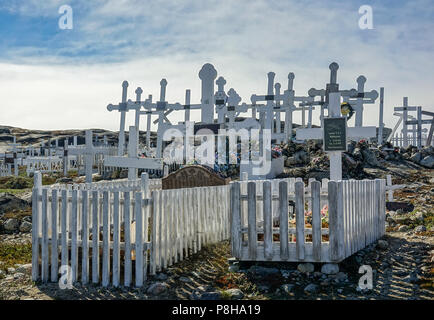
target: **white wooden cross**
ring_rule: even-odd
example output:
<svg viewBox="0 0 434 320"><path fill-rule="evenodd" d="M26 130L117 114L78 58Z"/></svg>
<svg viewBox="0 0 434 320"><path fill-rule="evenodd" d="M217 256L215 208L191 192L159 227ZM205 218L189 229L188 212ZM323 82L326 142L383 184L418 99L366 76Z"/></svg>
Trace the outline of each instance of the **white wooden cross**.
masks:
<svg viewBox="0 0 434 320"><path fill-rule="evenodd" d="M128 110L127 97L127 93L128 85L129 85L127 81L123 81L122 86L122 102L117 105L110 104L106 107L108 111L118 110L120 113L120 127L119 132L118 151L118 155L121 156L124 154L125 146L125 127L126 113L129 109Z"/></svg>
<svg viewBox="0 0 434 320"><path fill-rule="evenodd" d="M128 157L120 156L109 156L104 158L104 165L113 167L128 168L128 179L130 180L137 179L138 175L138 169L156 169L160 170L163 168L163 164L162 159L152 158L138 158L138 142L137 131L134 126L130 126L129 131L128 153Z"/></svg>
<svg viewBox="0 0 434 320"><path fill-rule="evenodd" d="M330 180L342 180L342 159L341 157L342 151L333 151L328 153L330 160ZM370 127L357 127L347 128L347 138L360 137L365 137L367 138L376 136L376 126ZM340 101L340 92L330 92L328 102L329 100L329 105L328 109L329 113L328 117L332 118L336 118L341 116ZM323 139L324 131L323 133L323 128L310 128L306 129L297 129L296 134L298 140L319 139Z"/></svg>
<svg viewBox="0 0 434 320"><path fill-rule="evenodd" d="M408 112L409 111L417 111L417 107L415 106L408 106L408 97L404 97L403 100L403 106L397 107L394 108L394 111L402 111L403 113L403 119L402 117L403 125L403 136L404 140L403 143L403 147L406 148L408 147L408 131L407 122L409 117Z"/></svg>
<svg viewBox="0 0 434 320"><path fill-rule="evenodd" d="M312 104L317 104L321 106L321 118L320 116L321 122L324 117L324 109L328 109L329 100L328 102L329 97L329 93L334 92L339 92L341 95L344 101L350 97L357 97L358 93L356 89L344 90L339 90L339 85L337 82L337 73L339 66L335 61L329 65L330 73L330 82L326 85L326 89L322 89L318 90L319 89L311 88L308 92L309 96L314 97L319 96L321 99L321 101L316 101Z"/></svg>
<svg viewBox="0 0 434 320"><path fill-rule="evenodd" d="M355 113L355 127L359 127L363 126L363 118L364 104L374 104L378 97L378 93L375 89L369 92L364 92L364 87L367 80L365 76L361 75L357 79L356 81L358 85L357 91L355 96L353 95L347 96L343 98L343 102L347 102L351 105L354 105Z"/></svg>
<svg viewBox="0 0 434 320"><path fill-rule="evenodd" d="M394 201L394 199L393 194L394 190L401 189L406 187L406 185L392 185L392 179L391 175L387 175L386 178L386 188L388 196L388 201L390 202Z"/></svg>
<svg viewBox="0 0 434 320"><path fill-rule="evenodd" d="M201 90L201 103L202 107L201 118L202 123L210 124L214 122L214 81L217 76L217 72L212 64L206 63L199 72L199 77L202 83Z"/></svg>
<svg viewBox="0 0 434 320"><path fill-rule="evenodd" d="M422 107L418 106L417 109L417 118L414 120L406 121L407 126L408 125L413 125L413 140L416 134L417 138L417 145L418 149L422 148L422 132L424 132L423 128L422 130L422 125L427 124L431 124L431 127L429 135L428 140L432 139L432 127L434 123L434 117L434 113L430 112L422 111ZM429 115L433 116L433 119L422 119L422 114ZM427 142L427 147L431 144ZM427 131L426 129L425 132Z"/></svg>
<svg viewBox="0 0 434 320"><path fill-rule="evenodd" d="M92 130L86 130L85 135L85 146L79 146L73 147L75 146L68 147L68 155L75 155L77 156L84 155L85 167L86 183L91 183L92 181L93 166L94 158L96 154L103 154L107 155L113 152L113 149L105 147L94 147L92 141Z"/></svg>

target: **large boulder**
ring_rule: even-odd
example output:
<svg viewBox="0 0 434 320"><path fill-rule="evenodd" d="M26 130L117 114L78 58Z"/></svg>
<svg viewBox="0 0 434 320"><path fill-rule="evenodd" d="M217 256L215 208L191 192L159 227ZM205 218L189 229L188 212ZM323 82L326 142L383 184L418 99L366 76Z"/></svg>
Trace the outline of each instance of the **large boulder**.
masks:
<svg viewBox="0 0 434 320"><path fill-rule="evenodd" d="M432 155L430 155L426 157L421 160L420 163L423 166L431 169L434 168L434 156Z"/></svg>
<svg viewBox="0 0 434 320"><path fill-rule="evenodd" d="M15 196L15 195L8 193L0 193L0 218L4 213L16 210L23 210L29 207L30 204L26 201Z"/></svg>

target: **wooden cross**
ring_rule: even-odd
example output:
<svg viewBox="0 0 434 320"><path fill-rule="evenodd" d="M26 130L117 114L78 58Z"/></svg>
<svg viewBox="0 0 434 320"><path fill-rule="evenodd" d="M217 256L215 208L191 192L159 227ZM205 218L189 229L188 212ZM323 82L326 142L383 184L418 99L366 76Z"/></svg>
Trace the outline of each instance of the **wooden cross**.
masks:
<svg viewBox="0 0 434 320"><path fill-rule="evenodd" d="M201 90L201 121L204 123L214 123L214 81L217 76L217 72L212 64L206 63L199 72L199 77L202 83Z"/></svg>
<svg viewBox="0 0 434 320"><path fill-rule="evenodd" d="M125 146L125 127L126 113L129 109L128 110L127 97L127 93L128 85L129 85L127 81L123 81L122 86L122 102L117 105L110 104L107 106L107 110L111 112L113 110L117 110L119 111L121 115L120 119L119 140L118 151L118 155L121 156L124 154Z"/></svg>
<svg viewBox="0 0 434 320"><path fill-rule="evenodd" d="M92 181L93 166L94 158L96 154L103 154L107 155L112 153L113 148L101 147L94 147L92 141L92 137L93 135L91 130L86 130L85 135L85 146L69 147L67 148L68 155L83 155L85 162L85 167L86 183L91 183Z"/></svg>
<svg viewBox="0 0 434 320"><path fill-rule="evenodd" d="M356 81L358 85L357 92L355 96L353 95L347 96L343 98L343 101L355 106L355 127L359 127L363 126L363 118L364 104L374 104L378 97L378 93L375 89L369 92L364 92L364 87L367 80L365 76L361 75L357 79Z"/></svg>
<svg viewBox="0 0 434 320"><path fill-rule="evenodd" d="M319 89L311 88L308 92L309 96L314 97L318 96L321 97L321 102L322 108L328 108L330 93L339 92L344 99L350 96L357 96L357 90L353 89L349 90L339 90L339 85L337 82L337 73L339 66L335 61L329 65L330 73L330 82L326 85L326 89Z"/></svg>
<svg viewBox="0 0 434 320"><path fill-rule="evenodd" d="M120 156L110 156L104 158L104 165L108 166L124 168L128 168L128 179L130 180L137 179L138 175L138 169L156 169L160 170L163 168L163 164L162 159L150 158L138 158L138 140L137 131L134 126L130 126L129 131L128 153L128 157Z"/></svg>
<svg viewBox="0 0 434 320"><path fill-rule="evenodd" d="M326 153L328 153L330 160L330 180L342 180L342 160L341 155L343 151L331 151ZM296 134L297 140L320 139L324 139L324 129L323 131L324 123L321 128L297 129ZM328 118L339 118L341 115L340 104L340 92L330 92L328 100L329 102L329 107L328 109L329 113ZM376 126L371 127L357 127L347 128L347 138L360 137L376 137Z"/></svg>
<svg viewBox="0 0 434 320"><path fill-rule="evenodd" d="M422 107L418 106L417 109L417 116L416 120L412 120L404 122L408 125L413 125L413 136L416 132L417 140L417 146L419 150L422 146L422 131L423 133L422 125L425 124L431 124L430 132L427 141L426 146L430 146L432 140L434 120L434 113L425 111L422 110ZM427 115L428 115L432 117L432 119L422 119L422 114ZM417 126L417 127L415 131L415 126Z"/></svg>
<svg viewBox="0 0 434 320"><path fill-rule="evenodd" d="M415 106L408 106L408 97L404 97L403 100L403 106L397 107L394 108L394 111L403 111L403 119L402 117L403 125L403 131L402 129L404 141L403 142L403 147L406 148L408 147L408 131L407 122L409 117L408 112L409 111L417 111L417 107Z"/></svg>

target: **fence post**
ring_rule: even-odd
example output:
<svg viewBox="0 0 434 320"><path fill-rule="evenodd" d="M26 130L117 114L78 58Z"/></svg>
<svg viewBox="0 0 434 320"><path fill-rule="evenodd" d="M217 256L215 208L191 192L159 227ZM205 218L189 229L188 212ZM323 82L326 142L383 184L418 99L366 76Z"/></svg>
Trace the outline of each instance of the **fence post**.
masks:
<svg viewBox="0 0 434 320"><path fill-rule="evenodd" d="M343 216L343 194L342 181L330 181L328 185L329 209L329 226L330 260L333 261L339 261L343 259L344 245L344 239Z"/></svg>
<svg viewBox="0 0 434 320"><path fill-rule="evenodd" d="M38 265L39 257L39 213L39 196L41 192L42 182L42 177L40 172L36 171L34 174L34 184L32 198L32 280L34 281L38 280L39 274L39 263Z"/></svg>
<svg viewBox="0 0 434 320"><path fill-rule="evenodd" d="M149 177L148 173L144 172L141 175L141 191L146 197L148 196L149 188Z"/></svg>
<svg viewBox="0 0 434 320"><path fill-rule="evenodd" d="M18 168L18 162L17 158L14 158L14 175L17 176L18 176L19 171ZM15 155L16 157L16 154Z"/></svg>
<svg viewBox="0 0 434 320"><path fill-rule="evenodd" d="M232 254L234 257L239 258L241 257L241 211L240 190L240 186L239 182L232 182L231 185L231 234Z"/></svg>
<svg viewBox="0 0 434 320"><path fill-rule="evenodd" d="M168 165L165 165L163 169L163 177L167 177L169 173L169 169Z"/></svg>
<svg viewBox="0 0 434 320"><path fill-rule="evenodd" d="M64 146L63 163L63 175L66 176L67 176L69 168L68 148L68 147L68 139L64 140Z"/></svg>

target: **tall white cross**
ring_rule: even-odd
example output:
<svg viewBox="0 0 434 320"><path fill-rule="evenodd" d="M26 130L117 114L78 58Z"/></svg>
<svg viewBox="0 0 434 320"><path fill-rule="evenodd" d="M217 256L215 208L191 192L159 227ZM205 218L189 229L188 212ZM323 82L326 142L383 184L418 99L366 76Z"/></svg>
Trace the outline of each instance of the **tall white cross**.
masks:
<svg viewBox="0 0 434 320"><path fill-rule="evenodd" d="M403 143L403 147L406 148L408 147L408 131L407 122L409 117L408 112L409 111L417 111L417 107L415 106L408 106L408 97L404 97L403 100L403 106L394 108L394 111L402 111L403 113L403 120L402 118L403 124L403 139L404 139Z"/></svg>
<svg viewBox="0 0 434 320"><path fill-rule="evenodd" d="M202 81L201 92L202 92L201 97L202 110L201 115L201 121L208 124L213 123L214 119L214 81L217 76L217 72L212 64L206 63L199 72L199 77Z"/></svg>
<svg viewBox="0 0 434 320"><path fill-rule="evenodd" d="M433 119L433 120L427 119L422 119L422 114L429 115L431 114L434 117L434 114L429 112L425 112L421 109L423 108L419 106L417 108L417 118L414 120L406 121L405 125L406 124L409 125L413 125L413 141L416 136L417 138L417 145L418 149L422 148L422 133L425 131L421 128L423 124L430 124L432 125L434 123L434 118ZM432 138L432 132L431 134L431 140ZM425 129L426 133L427 129ZM429 144L426 145L429 146Z"/></svg>
<svg viewBox="0 0 434 320"><path fill-rule="evenodd" d="M127 81L123 81L122 86L122 98L121 102L117 105L110 104L107 106L107 110L111 112L113 110L118 110L120 113L120 123L119 136L118 155L121 156L124 154L125 146L125 128L126 112L128 111L127 96L128 83Z"/></svg>
<svg viewBox="0 0 434 320"><path fill-rule="evenodd" d="M134 126L130 126L129 131L128 153L128 157L120 156L109 156L104 158L104 165L108 166L124 168L128 168L128 179L131 180L138 178L138 169L157 169L161 170L163 168L163 164L162 159L152 158L138 158L138 142L137 131Z"/></svg>
<svg viewBox="0 0 434 320"><path fill-rule="evenodd" d="M330 159L330 180L342 180L342 160L341 155L343 151L327 151ZM337 118L341 117L340 98L341 96L339 92L330 92L329 95L328 104L329 118ZM323 127L321 128L317 128L297 129L296 134L297 140L320 139L324 139L324 131ZM347 128L347 138L362 137L376 137L376 126L370 127L357 127Z"/></svg>

